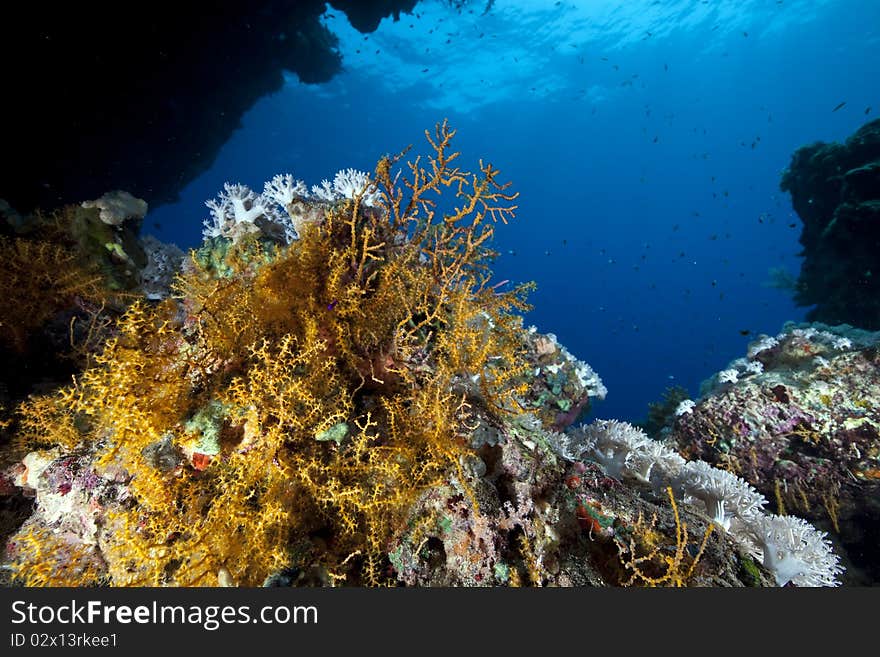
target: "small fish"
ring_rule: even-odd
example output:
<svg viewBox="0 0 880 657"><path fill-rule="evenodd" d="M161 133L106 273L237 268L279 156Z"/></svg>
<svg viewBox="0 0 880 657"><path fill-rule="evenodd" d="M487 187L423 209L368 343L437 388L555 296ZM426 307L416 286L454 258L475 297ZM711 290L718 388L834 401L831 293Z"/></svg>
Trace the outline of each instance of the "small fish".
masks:
<svg viewBox="0 0 880 657"><path fill-rule="evenodd" d="M837 106L836 105L832 111L832 113L837 111L842 108L846 105L846 101L842 101L844 102L840 102Z"/></svg>
<svg viewBox="0 0 880 657"><path fill-rule="evenodd" d="M865 110L864 113L865 115L869 114L872 108L870 107L872 106L868 106Z"/></svg>
<svg viewBox="0 0 880 657"><path fill-rule="evenodd" d="M748 329L741 329L743 330L739 330L739 334L743 336L747 336L752 332Z"/></svg>

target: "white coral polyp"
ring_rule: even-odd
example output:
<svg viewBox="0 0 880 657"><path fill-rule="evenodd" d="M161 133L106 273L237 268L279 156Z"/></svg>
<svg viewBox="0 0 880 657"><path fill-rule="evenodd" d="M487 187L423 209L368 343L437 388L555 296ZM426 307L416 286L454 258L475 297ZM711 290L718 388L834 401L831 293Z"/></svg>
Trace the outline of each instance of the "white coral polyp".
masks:
<svg viewBox="0 0 880 657"><path fill-rule="evenodd" d="M708 513L715 523L726 531L730 529L731 521L734 516L749 517L762 512L762 507L768 503L763 495L742 479L731 473L714 467L703 461L689 461L684 468L684 489L686 494L703 502Z"/></svg>
<svg viewBox="0 0 880 657"><path fill-rule="evenodd" d="M747 525L748 530L762 551L764 566L773 573L778 586L784 586L790 582L801 587L839 586L838 576L843 572L837 556L832 552L831 545L825 538L826 534L817 530L804 520L793 516L761 515L752 518Z"/></svg>
<svg viewBox="0 0 880 657"><path fill-rule="evenodd" d="M356 170L352 168L348 168L337 172L333 182L333 189L339 196L344 198L353 199L360 196L362 204L369 206L375 205L378 200L378 195L375 189L375 185L371 181L368 173Z"/></svg>
<svg viewBox="0 0 880 657"><path fill-rule="evenodd" d="M758 339L749 345L747 353L749 359L754 359L760 352L773 348L779 344L779 340L771 336L765 335L762 334Z"/></svg>
<svg viewBox="0 0 880 657"><path fill-rule="evenodd" d="M625 472L651 484L657 493L665 486L672 486L675 496L682 496L686 503L702 502L714 523L725 530L757 556L762 555L764 566L773 573L778 585L783 586L790 582L800 586L839 586L838 576L844 571L824 534L805 521L795 517L767 515L762 508L767 504L766 498L743 479L702 461L687 461L674 451L651 439L639 429L627 423L613 420L597 420L568 434L547 434L563 458L575 460L587 457L598 462L610 476L618 477Z"/></svg>
<svg viewBox="0 0 880 657"><path fill-rule="evenodd" d="M762 361L751 361L746 364L745 369L746 372L752 374L762 374L764 367Z"/></svg>
<svg viewBox="0 0 880 657"><path fill-rule="evenodd" d="M306 223L317 220L321 213L312 209L315 201L331 203L344 199L360 199L360 203L366 206L376 206L381 199L381 195L368 173L349 168L337 172L332 183L326 179L311 188L311 196L305 183L289 174L278 174L264 184L263 194L258 195L246 185L229 183L224 183L224 190L217 198L205 202L210 211L210 217L204 221L203 237L208 238L222 237L236 242L246 235L260 232L259 219L264 228L274 224L283 229L285 242L290 243L300 235Z"/></svg>
<svg viewBox="0 0 880 657"><path fill-rule="evenodd" d="M631 461L633 453L639 454L644 452L650 440L643 431L627 423L614 420L598 420L583 429L585 439L584 445L587 455L599 462L610 476L619 478L627 465Z"/></svg>
<svg viewBox="0 0 880 657"><path fill-rule="evenodd" d="M376 206L380 199L380 194L375 185L371 180L369 174L352 168L347 168L337 172L332 183L326 179L322 180L320 185L314 185L311 189L313 196L319 200L332 203L344 199L353 199L360 197L360 203L366 206Z"/></svg>
<svg viewBox="0 0 880 657"><path fill-rule="evenodd" d="M607 394L607 389L600 377L592 368L589 364L578 359L573 355L563 346L558 344L555 334L549 333L545 336L559 347L561 356L571 363L574 367L575 373L582 388L587 391L587 396L604 400Z"/></svg>
<svg viewBox="0 0 880 657"><path fill-rule="evenodd" d="M655 466L661 464L668 463L675 453L659 441L650 440L645 435L646 441L642 445L640 449L629 454L626 463L627 467L637 478L646 483L651 483L652 474Z"/></svg>
<svg viewBox="0 0 880 657"><path fill-rule="evenodd" d="M241 184L233 184L226 182L223 191L216 200L211 200L204 202L210 211L211 216L209 220L205 220L203 234L206 238L215 237L224 237L236 242L243 236L249 233L260 232L254 221L267 213L262 197L258 197L250 188Z"/></svg>
<svg viewBox="0 0 880 657"><path fill-rule="evenodd" d="M694 409L696 405L695 401L690 399L683 399L678 405L675 411L675 416L679 417L686 414L692 414Z"/></svg>
<svg viewBox="0 0 880 657"><path fill-rule="evenodd" d="M718 373L718 381L721 383L729 383L734 384L738 382L738 371L735 369L725 369Z"/></svg>
<svg viewBox="0 0 880 657"><path fill-rule="evenodd" d="M839 350L846 350L852 348L852 341L845 337L834 337L832 341L832 345L834 349Z"/></svg>
<svg viewBox="0 0 880 657"><path fill-rule="evenodd" d="M284 208L288 206L295 200L309 196L306 184L301 180L295 180L291 174L278 174L264 184L264 189L263 196Z"/></svg>
<svg viewBox="0 0 880 657"><path fill-rule="evenodd" d="M340 199L339 198L334 190L332 184L327 180L325 179L321 181L320 185L313 185L311 189L312 195L319 200L327 202L334 202Z"/></svg>

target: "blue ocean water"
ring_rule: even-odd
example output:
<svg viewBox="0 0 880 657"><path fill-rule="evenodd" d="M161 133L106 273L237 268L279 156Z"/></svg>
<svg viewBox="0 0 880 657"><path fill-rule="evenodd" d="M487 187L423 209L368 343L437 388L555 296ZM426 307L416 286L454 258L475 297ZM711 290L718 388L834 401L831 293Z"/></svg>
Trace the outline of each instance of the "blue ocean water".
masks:
<svg viewBox="0 0 880 657"><path fill-rule="evenodd" d="M595 404L590 416L638 421L670 385L684 386L696 398L700 382L742 354L755 333L776 334L786 320L802 320L807 309L794 306L790 292L768 285L775 268L797 277L800 225L787 196L778 190L780 175L795 149L809 142L842 140L880 111L880 3L875 0L635 0L450 2L424 0L397 22L386 18L375 32L364 36L349 26L344 15L328 9L323 21L339 37L344 71L327 84L307 86L290 76L282 90L256 103L208 171L183 190L179 202L150 211L145 231L186 248L200 243L205 200L215 197L227 180L258 188L276 173L288 172L312 185L348 166L371 172L378 158L413 143L414 153L427 151L424 131L446 117L457 131L456 144L465 165L482 158L493 163L520 194L516 220L496 231L496 280L537 281L526 322L553 334L577 357L590 363L608 386L608 398Z"/></svg>

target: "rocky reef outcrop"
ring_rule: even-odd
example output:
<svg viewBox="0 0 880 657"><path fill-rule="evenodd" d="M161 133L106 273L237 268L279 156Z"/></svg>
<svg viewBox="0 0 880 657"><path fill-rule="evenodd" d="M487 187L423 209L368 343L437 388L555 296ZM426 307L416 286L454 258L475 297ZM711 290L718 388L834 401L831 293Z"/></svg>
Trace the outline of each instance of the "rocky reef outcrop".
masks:
<svg viewBox="0 0 880 657"><path fill-rule="evenodd" d="M795 287L795 301L802 306L815 306L806 314L809 320L832 324L844 323L870 330L880 330L880 119L864 125L843 143L813 143L797 150L782 177L781 189L790 193L794 209L803 222L801 237L803 262Z"/></svg>

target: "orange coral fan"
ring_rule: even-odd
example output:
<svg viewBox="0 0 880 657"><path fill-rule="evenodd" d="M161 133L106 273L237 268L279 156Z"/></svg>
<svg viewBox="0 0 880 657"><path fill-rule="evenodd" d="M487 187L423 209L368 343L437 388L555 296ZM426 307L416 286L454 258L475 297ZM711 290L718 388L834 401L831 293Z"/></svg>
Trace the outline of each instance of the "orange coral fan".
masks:
<svg viewBox="0 0 880 657"><path fill-rule="evenodd" d="M472 174L452 165L458 154L449 150L454 133L444 121L428 139L434 151L424 167L420 157L407 164L408 174L395 169L402 156L382 158L369 184L354 198L320 206L324 217L304 224L298 240L283 248L263 246L255 235L224 246L221 269L195 256L178 282L178 298L151 309L137 303L128 310L97 362L66 390L21 406L20 446L56 445L90 452L96 469L106 477L126 480L130 499L106 505L96 547L106 564L109 581L116 585L216 585L220 576L239 585L258 585L285 566L321 569L327 581L378 584L387 561L385 544L421 491L451 477L463 488L468 407L477 402L496 415L517 413L527 365L520 317L530 285L499 293L490 283L488 244L496 221L511 218L516 206L491 164ZM37 553L19 550L12 567L23 583L46 583L45 565ZM439 217L435 198L452 189L454 209ZM381 199L370 208L360 202L366 192Z"/></svg>

